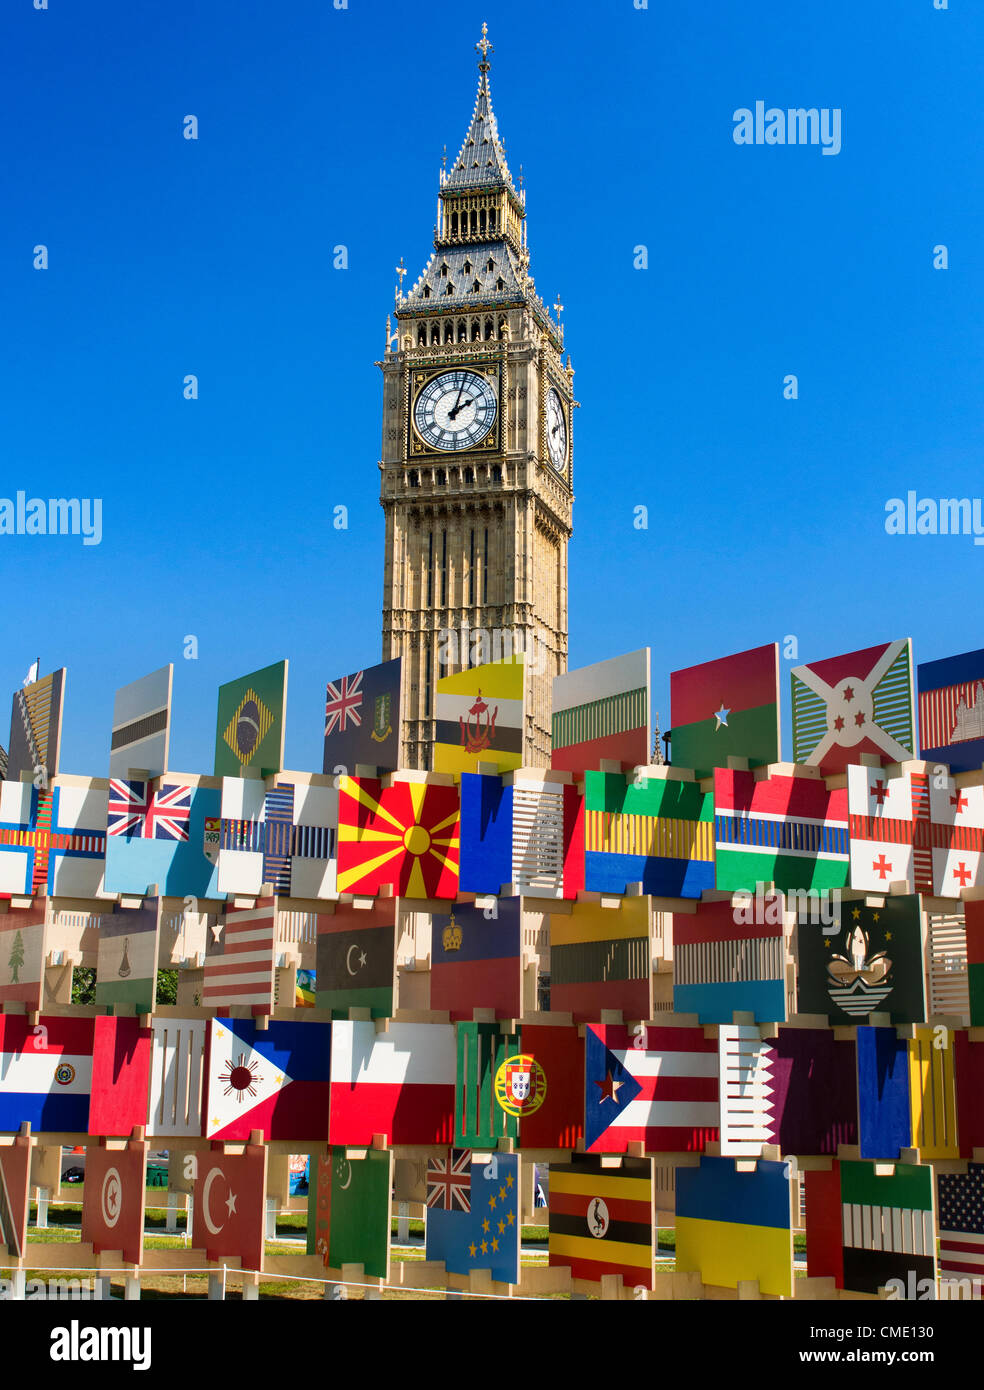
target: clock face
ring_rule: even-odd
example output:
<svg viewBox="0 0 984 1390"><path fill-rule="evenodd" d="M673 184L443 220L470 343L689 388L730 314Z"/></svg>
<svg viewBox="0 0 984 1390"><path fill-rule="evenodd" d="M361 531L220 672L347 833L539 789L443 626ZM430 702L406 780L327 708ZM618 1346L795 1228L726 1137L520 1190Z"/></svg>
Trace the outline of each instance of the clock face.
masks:
<svg viewBox="0 0 984 1390"><path fill-rule="evenodd" d="M568 442L566 421L560 396L552 386L547 392L546 403L546 433L548 453L553 466L561 472L566 467Z"/></svg>
<svg viewBox="0 0 984 1390"><path fill-rule="evenodd" d="M468 449L477 444L489 434L496 420L497 402L494 390L488 380L473 372L455 368L432 378L418 394L414 408L414 421L421 438L433 448L450 451Z"/></svg>

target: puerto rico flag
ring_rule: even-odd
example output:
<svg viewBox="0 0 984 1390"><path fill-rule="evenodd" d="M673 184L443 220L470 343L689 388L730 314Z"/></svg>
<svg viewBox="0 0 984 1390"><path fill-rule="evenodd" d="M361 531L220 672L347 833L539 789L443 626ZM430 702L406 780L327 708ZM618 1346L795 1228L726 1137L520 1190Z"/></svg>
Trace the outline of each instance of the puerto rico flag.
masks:
<svg viewBox="0 0 984 1390"><path fill-rule="evenodd" d="M246 1141L253 1130L262 1130L265 1140L325 1140L328 1136L330 1024L274 1021L263 1031L251 1020L217 1017L211 1021L206 1061L207 1093L205 1112L205 1137L216 1140Z"/></svg>
<svg viewBox="0 0 984 1390"><path fill-rule="evenodd" d="M626 1153L629 1141L641 1141L649 1152L695 1152L718 1140L720 1117L717 1042L705 1038L703 1028L648 1027L639 1036L622 1025L587 1024L585 1038L585 1148L587 1152Z"/></svg>
<svg viewBox="0 0 984 1390"><path fill-rule="evenodd" d="M41 1015L37 1026L30 1026L26 1015L0 1014L0 1131L17 1132L23 1122L29 1121L33 1131L87 1133L93 1069L94 1019L69 1018Z"/></svg>

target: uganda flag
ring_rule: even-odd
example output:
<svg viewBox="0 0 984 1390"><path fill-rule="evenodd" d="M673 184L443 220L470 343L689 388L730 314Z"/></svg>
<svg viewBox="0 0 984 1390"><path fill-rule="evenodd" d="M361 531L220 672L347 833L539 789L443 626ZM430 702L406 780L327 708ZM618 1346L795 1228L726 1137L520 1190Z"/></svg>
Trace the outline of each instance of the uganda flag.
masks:
<svg viewBox="0 0 984 1390"><path fill-rule="evenodd" d="M570 1163L549 1165L549 1222L548 1265L569 1267L573 1278L598 1282L605 1275L619 1275L624 1285L653 1288L654 1235L654 1203L651 1159L623 1159L619 1169L603 1168L601 1158L576 1154Z"/></svg>
<svg viewBox="0 0 984 1390"><path fill-rule="evenodd" d="M671 750L673 766L693 768L698 779L708 776L715 767L726 767L728 756L746 757L752 767L778 762L781 747L778 675L778 645L774 643L674 672L670 676L671 722Z"/></svg>
<svg viewBox="0 0 984 1390"><path fill-rule="evenodd" d="M339 778L338 892L371 895L390 884L396 896L411 898L456 898L459 878L459 793L455 787L420 781L396 781L384 790L379 779Z"/></svg>

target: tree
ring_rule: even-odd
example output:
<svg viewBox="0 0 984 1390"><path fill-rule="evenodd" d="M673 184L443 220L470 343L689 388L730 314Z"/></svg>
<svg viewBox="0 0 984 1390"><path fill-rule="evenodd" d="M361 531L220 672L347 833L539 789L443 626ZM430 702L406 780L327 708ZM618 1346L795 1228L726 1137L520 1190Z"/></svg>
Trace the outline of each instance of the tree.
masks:
<svg viewBox="0 0 984 1390"><path fill-rule="evenodd" d="M19 928L15 934L8 963L12 971L12 984L19 984L19 968L24 965L25 957L22 933Z"/></svg>
<svg viewBox="0 0 984 1390"><path fill-rule="evenodd" d="M72 980L71 1003L76 1004L95 1004L95 970L90 967L75 967L73 971Z"/></svg>
<svg viewBox="0 0 984 1390"><path fill-rule="evenodd" d="M177 995L178 970L160 970L157 976L156 1003L160 1005L177 1004Z"/></svg>

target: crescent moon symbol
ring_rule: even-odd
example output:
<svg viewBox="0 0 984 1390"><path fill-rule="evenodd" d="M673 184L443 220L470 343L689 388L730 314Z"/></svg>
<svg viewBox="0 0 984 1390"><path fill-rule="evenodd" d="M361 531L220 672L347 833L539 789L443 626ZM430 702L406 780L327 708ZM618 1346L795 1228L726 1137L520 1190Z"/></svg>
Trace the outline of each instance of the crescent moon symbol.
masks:
<svg viewBox="0 0 984 1390"><path fill-rule="evenodd" d="M346 967L350 976L355 976L358 972L351 969L351 958L352 952L358 949L357 945L354 942L349 948L346 957Z"/></svg>
<svg viewBox="0 0 984 1390"><path fill-rule="evenodd" d="M220 1234L223 1225L215 1225L211 1217L209 1207L209 1197L211 1186L216 1177L222 1175L222 1170L216 1166L208 1174L205 1180L202 1192L202 1212L205 1225L210 1234L215 1235Z"/></svg>
<svg viewBox="0 0 984 1390"><path fill-rule="evenodd" d="M340 1185L341 1190L347 1190L350 1185L352 1178L352 1165L350 1161L344 1160L348 1169L348 1177L346 1182Z"/></svg>

